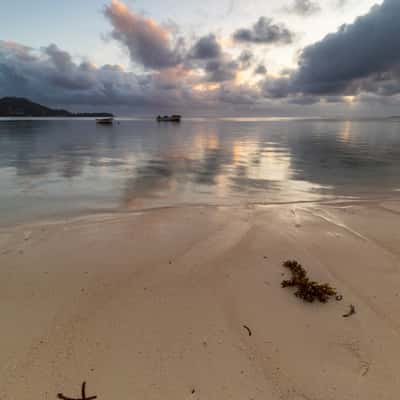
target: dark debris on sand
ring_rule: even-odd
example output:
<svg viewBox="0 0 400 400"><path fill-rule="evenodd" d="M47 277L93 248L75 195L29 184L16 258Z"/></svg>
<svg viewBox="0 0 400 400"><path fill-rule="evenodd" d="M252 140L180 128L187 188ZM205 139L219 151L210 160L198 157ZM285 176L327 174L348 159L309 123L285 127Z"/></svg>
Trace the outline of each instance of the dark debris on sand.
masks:
<svg viewBox="0 0 400 400"><path fill-rule="evenodd" d="M323 303L325 303L332 297L337 295L337 291L328 284L321 284L311 280L307 277L307 273L300 263L294 260L292 261L288 260L283 263L283 266L291 271L292 275L291 279L282 281L281 285L283 288L290 287L294 287L297 289L294 295L310 303L318 300Z"/></svg>
<svg viewBox="0 0 400 400"><path fill-rule="evenodd" d="M351 304L350 307L350 309L348 313L342 315L342 317L347 318L356 313L354 305Z"/></svg>

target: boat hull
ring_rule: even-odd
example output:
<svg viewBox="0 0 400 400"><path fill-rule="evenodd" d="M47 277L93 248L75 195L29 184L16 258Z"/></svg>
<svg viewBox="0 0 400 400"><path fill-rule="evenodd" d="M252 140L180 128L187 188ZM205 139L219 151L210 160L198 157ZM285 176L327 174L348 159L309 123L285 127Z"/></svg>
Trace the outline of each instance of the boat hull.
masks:
<svg viewBox="0 0 400 400"><path fill-rule="evenodd" d="M113 124L113 118L98 118L100 119L96 119L96 123L98 124L105 125L109 125Z"/></svg>
<svg viewBox="0 0 400 400"><path fill-rule="evenodd" d="M159 122L180 122L181 120L181 116L177 115L172 115L174 116L162 116L164 117L159 116L155 119Z"/></svg>

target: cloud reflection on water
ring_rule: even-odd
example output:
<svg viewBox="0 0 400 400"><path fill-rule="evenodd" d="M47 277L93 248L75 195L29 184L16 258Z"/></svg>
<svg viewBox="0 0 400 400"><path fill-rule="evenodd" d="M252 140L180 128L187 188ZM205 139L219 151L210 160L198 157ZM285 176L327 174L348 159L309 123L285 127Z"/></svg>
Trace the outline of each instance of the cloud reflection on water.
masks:
<svg viewBox="0 0 400 400"><path fill-rule="evenodd" d="M0 199L3 204L0 213L10 215L18 213L17 207L29 207L31 213L50 207L61 212L68 208L77 212L81 209L141 207L187 203L226 203L314 200L334 196L349 196L370 192L391 193L398 185L397 177L400 169L400 139L398 132L400 125L396 122L371 121L367 122L329 121L186 121L179 125L157 124L152 121L124 121L112 127L98 127L91 121L60 120L56 121L0 121Z"/></svg>

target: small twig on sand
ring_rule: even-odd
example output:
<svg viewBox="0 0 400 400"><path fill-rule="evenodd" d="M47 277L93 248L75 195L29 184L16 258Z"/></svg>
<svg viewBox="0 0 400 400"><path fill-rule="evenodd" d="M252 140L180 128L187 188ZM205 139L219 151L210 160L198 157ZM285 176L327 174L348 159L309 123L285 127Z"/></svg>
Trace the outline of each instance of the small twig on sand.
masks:
<svg viewBox="0 0 400 400"><path fill-rule="evenodd" d="M350 307L350 309L348 313L342 315L342 317L346 318L351 316L352 315L356 313L354 305L351 304Z"/></svg>
<svg viewBox="0 0 400 400"><path fill-rule="evenodd" d="M83 382L82 385L81 389L81 393L82 397L78 399L72 398L65 396L61 393L58 393L57 396L59 399L64 400L96 400L98 396L94 396L86 397L86 382Z"/></svg>
<svg viewBox="0 0 400 400"><path fill-rule="evenodd" d="M249 336L252 336L252 332L250 328L248 326L244 325L243 324L243 329L244 327L247 331Z"/></svg>

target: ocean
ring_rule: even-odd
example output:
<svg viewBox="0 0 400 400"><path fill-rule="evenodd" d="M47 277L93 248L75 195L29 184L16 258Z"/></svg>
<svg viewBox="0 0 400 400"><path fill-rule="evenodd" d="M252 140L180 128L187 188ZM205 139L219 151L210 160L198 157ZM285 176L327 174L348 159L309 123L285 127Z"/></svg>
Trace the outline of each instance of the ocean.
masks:
<svg viewBox="0 0 400 400"><path fill-rule="evenodd" d="M335 200L351 200L393 198L400 194L400 120L363 120L359 121L310 119L248 118L199 119L183 120L180 124L164 123L143 119L119 119L111 126L99 126L91 119L24 119L18 120L0 119L0 226L56 217L66 217L96 212L120 211L184 205L219 205L224 206L300 202L321 202Z"/></svg>

